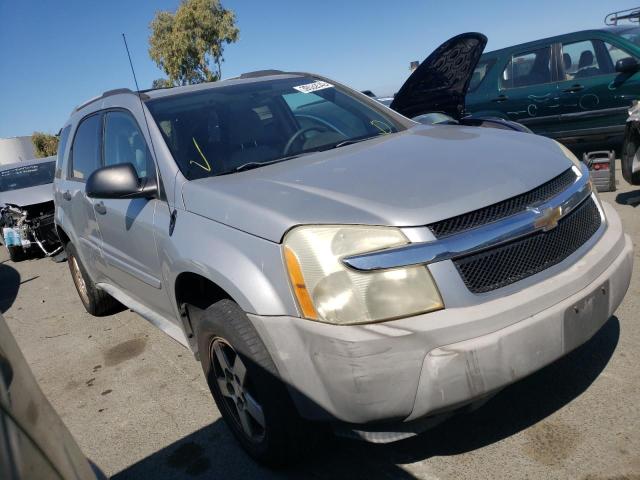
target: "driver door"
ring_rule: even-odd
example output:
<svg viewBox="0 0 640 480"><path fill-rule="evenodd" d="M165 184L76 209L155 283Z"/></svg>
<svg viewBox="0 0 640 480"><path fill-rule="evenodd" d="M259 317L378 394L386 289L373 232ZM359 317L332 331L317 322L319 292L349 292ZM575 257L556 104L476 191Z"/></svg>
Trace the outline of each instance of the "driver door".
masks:
<svg viewBox="0 0 640 480"><path fill-rule="evenodd" d="M164 201L157 199L136 198L132 199L96 199L94 205L97 220L102 237L102 251L106 267L106 275L119 287L135 299L168 319L174 318L169 298L165 290L155 238L155 222L157 217L166 217L167 206ZM155 165L138 124L129 112L122 110L112 110L104 113L103 157L105 166L127 163L131 163L141 179L156 174Z"/></svg>

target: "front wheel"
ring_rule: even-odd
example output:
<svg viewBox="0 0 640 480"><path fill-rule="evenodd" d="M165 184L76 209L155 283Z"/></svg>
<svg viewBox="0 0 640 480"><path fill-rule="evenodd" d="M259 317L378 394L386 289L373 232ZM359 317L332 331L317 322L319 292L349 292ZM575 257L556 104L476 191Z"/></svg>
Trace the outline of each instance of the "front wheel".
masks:
<svg viewBox="0 0 640 480"><path fill-rule="evenodd" d="M317 437L318 430L299 417L285 387L279 377L275 366L264 344L242 310L234 301L224 299L214 304L207 309L197 327L197 335L201 364L211 392L222 416L234 435L247 452L259 462L273 466L281 465L298 456L303 445L309 447L309 440Z"/></svg>
<svg viewBox="0 0 640 480"><path fill-rule="evenodd" d="M22 260L24 257L24 251L22 247L18 246L7 246L7 248L9 255L10 259L12 262L16 262Z"/></svg>
<svg viewBox="0 0 640 480"><path fill-rule="evenodd" d="M633 185L640 185L640 136L635 132L629 135L628 131L624 144L621 159L621 167L624 179L629 183Z"/></svg>

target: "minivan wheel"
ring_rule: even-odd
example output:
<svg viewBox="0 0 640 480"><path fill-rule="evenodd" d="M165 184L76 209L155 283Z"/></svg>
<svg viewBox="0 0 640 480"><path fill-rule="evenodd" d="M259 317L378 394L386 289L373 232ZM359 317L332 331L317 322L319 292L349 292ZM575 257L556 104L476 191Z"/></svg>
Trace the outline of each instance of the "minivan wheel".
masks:
<svg viewBox="0 0 640 480"><path fill-rule="evenodd" d="M215 303L207 309L196 327L200 360L212 395L223 418L234 435L246 451L259 462L272 466L279 466L299 457L303 444L307 449L318 436L319 429L299 417L286 389L264 344L243 311L235 302L225 299Z"/></svg>
<svg viewBox="0 0 640 480"><path fill-rule="evenodd" d="M95 316L102 316L110 314L122 309L122 305L105 291L98 289L88 275L81 261L73 244L69 243L65 247L67 252L68 264L72 279L82 303L88 313Z"/></svg>

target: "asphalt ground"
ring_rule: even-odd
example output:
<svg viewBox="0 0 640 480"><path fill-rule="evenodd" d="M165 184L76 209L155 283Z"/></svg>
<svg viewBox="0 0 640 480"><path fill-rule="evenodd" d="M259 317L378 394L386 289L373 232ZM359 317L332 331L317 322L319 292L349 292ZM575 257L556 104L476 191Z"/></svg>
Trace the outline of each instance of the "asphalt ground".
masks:
<svg viewBox="0 0 640 480"><path fill-rule="evenodd" d="M383 479L507 479L520 478L616 480L640 479L640 259L637 249L632 284L621 307L587 344L541 371L503 390L478 411L456 416L420 436L393 444L375 445L334 437L308 453L305 460L285 470L273 471L258 466L242 451L224 424L209 393L199 364L187 350L130 310L98 319L84 312L65 264L39 258L12 264L3 248L0 254L0 308L43 389L85 453L108 475L118 479L233 479L238 478ZM628 186L618 171L618 191L600 194L602 199L614 205L635 243L640 242L640 188Z"/></svg>

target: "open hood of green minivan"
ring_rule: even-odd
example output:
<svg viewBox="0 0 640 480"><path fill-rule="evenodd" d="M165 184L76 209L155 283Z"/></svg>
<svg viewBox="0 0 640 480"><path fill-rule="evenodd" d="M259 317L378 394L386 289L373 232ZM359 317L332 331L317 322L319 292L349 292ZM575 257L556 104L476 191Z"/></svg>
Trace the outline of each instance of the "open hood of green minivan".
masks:
<svg viewBox="0 0 640 480"><path fill-rule="evenodd" d="M410 118L427 113L442 112L459 121L464 112L465 98L473 72L483 52L487 42L487 37L480 33L471 32L458 35L441 44L430 56L425 59L411 75L396 94L389 107Z"/></svg>

